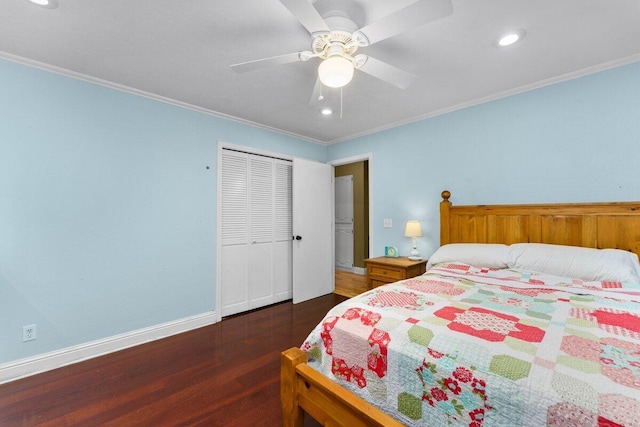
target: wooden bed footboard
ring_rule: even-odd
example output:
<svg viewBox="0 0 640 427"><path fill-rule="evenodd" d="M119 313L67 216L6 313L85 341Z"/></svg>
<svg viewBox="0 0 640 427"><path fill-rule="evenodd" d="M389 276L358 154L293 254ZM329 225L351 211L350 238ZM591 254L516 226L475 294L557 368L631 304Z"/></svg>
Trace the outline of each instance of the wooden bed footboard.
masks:
<svg viewBox="0 0 640 427"><path fill-rule="evenodd" d="M347 427L368 426L404 426L401 423L334 382L306 364L306 353L295 347L281 353L281 396L283 419L283 427L302 427L305 412L324 426L343 426Z"/></svg>

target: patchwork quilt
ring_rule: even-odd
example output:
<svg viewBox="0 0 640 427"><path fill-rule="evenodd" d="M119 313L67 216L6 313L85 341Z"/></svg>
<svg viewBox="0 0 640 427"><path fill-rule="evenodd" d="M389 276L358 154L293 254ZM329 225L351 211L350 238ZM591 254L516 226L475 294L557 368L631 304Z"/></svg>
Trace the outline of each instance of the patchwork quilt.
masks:
<svg viewBox="0 0 640 427"><path fill-rule="evenodd" d="M336 306L312 332L301 347L308 355L308 364L406 424L418 426L640 426L640 287L616 282L592 282L515 270L490 269L459 263L438 264L422 276L376 288Z"/></svg>

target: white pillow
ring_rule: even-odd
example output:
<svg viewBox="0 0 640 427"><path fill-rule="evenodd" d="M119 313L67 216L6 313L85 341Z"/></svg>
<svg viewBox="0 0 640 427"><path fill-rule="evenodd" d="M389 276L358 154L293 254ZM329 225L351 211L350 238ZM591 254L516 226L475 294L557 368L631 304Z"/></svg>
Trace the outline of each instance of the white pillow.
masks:
<svg viewBox="0 0 640 427"><path fill-rule="evenodd" d="M636 254L622 250L614 249L598 249L570 246L530 243L522 243L509 246L509 256L508 267L591 281L608 281L640 284L640 265Z"/></svg>
<svg viewBox="0 0 640 427"><path fill-rule="evenodd" d="M507 263L509 259L508 246L503 244L462 243L456 244L448 244L440 247L428 260L427 269L436 264L444 262L460 262L476 266L492 268L507 268Z"/></svg>

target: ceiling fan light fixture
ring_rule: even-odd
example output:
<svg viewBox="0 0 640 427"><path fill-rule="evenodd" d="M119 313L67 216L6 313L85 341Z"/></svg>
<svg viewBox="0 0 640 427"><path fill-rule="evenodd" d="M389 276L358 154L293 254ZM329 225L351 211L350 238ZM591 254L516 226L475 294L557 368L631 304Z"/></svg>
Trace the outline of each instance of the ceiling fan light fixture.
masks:
<svg viewBox="0 0 640 427"><path fill-rule="evenodd" d="M354 72L354 67L351 61L341 56L331 56L323 61L318 68L318 73L320 81L326 86L334 88L342 87L348 84L352 80Z"/></svg>

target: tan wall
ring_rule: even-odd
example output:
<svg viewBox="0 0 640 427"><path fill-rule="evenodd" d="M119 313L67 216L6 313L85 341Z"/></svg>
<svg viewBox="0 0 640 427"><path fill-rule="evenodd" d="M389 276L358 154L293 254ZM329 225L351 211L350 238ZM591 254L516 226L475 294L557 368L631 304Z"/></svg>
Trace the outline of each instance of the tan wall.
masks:
<svg viewBox="0 0 640 427"><path fill-rule="evenodd" d="M360 162L337 166L335 168L335 176L338 177L342 176L353 175L354 213L354 266L362 268L365 268L364 259L368 258L369 240L368 232L369 228L368 173L368 161L362 161Z"/></svg>

